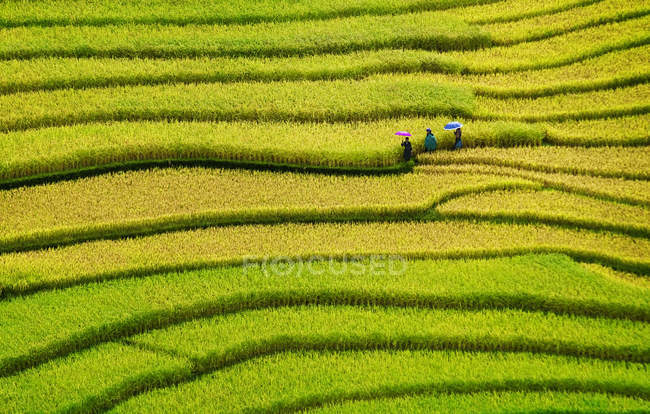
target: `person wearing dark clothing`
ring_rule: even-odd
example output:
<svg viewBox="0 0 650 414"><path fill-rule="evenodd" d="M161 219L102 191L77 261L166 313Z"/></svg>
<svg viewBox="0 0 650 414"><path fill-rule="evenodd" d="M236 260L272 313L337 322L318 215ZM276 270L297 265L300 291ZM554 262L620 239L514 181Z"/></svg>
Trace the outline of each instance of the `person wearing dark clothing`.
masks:
<svg viewBox="0 0 650 414"><path fill-rule="evenodd" d="M403 142L402 142L401 146L405 148L403 154L405 161L409 161L411 157L412 150L412 146L410 142L408 137L407 136Z"/></svg>
<svg viewBox="0 0 650 414"><path fill-rule="evenodd" d="M455 135L455 140L454 149L457 150L461 148L462 147L461 134L461 129L459 128L457 128L454 133Z"/></svg>
<svg viewBox="0 0 650 414"><path fill-rule="evenodd" d="M425 151L432 151L436 150L437 146L437 141L435 137L432 133L430 128L427 128L427 134L425 140Z"/></svg>

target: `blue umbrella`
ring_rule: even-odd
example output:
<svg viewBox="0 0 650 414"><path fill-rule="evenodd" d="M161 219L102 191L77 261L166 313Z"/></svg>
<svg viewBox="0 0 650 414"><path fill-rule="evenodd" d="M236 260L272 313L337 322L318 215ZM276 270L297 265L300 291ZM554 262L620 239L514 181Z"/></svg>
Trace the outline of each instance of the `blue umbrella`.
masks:
<svg viewBox="0 0 650 414"><path fill-rule="evenodd" d="M404 136L408 136L408 137L412 136L409 132L403 131L399 131L395 133L395 135Z"/></svg>
<svg viewBox="0 0 650 414"><path fill-rule="evenodd" d="M454 130L462 127L463 126L461 123L457 122L451 122L444 126L444 130Z"/></svg>

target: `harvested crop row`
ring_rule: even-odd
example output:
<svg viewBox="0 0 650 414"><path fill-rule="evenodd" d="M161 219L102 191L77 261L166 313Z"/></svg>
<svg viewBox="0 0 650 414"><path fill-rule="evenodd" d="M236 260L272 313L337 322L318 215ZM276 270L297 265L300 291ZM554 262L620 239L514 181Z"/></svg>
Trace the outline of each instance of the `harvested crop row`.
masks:
<svg viewBox="0 0 650 414"><path fill-rule="evenodd" d="M244 311L306 305L371 306L429 309L488 310L518 309L531 312L541 311L553 314L581 315L593 318L617 318L607 323L617 332L639 325L624 320L649 321L650 300L646 288L615 277L602 275L584 267L564 256L553 255L535 256L530 255L486 260L467 259L463 260L407 261L384 259L353 261L315 261L291 268L281 264L253 265L154 275L148 277L116 280L0 300L0 320L5 328L0 333L4 345L0 350L0 376L39 365L50 359L84 349L104 342L115 341L140 333L198 319ZM584 322L591 327L599 322Z"/></svg>
<svg viewBox="0 0 650 414"><path fill-rule="evenodd" d="M158 390L133 398L115 408L115 412L135 413L151 411L152 407L159 411L220 412L226 407L228 411L300 410L325 403L353 397L364 399L429 388L430 392L448 390L480 391L488 383L496 389L537 390L545 386L549 389L562 389L568 386L581 391L617 391L625 395L647 397L648 374L643 365L579 360L562 357L538 356L527 354L503 354L419 351L401 352L374 351L361 353L345 352L321 354L309 352L279 354L246 362L173 388Z"/></svg>
<svg viewBox="0 0 650 414"><path fill-rule="evenodd" d="M251 83L141 86L106 89L68 90L26 93L0 97L0 131L61 125L83 122L119 120L156 120L167 119L212 121L227 120L359 121L404 116L428 116L441 115L456 116L471 115L474 101L471 91L461 87L433 84L428 80L398 76L385 76L357 82L351 81L338 81Z"/></svg>
<svg viewBox="0 0 650 414"><path fill-rule="evenodd" d="M276 22L298 20L316 20L363 15L388 15L420 11L441 10L477 4L493 3L498 0L355 0L323 0L316 2L305 0L296 0L284 2L280 8L275 0L257 0L253 9L248 1L199 1L139 0L116 4L111 1L65 0L53 0L45 2L25 2L9 0L0 4L0 27L79 25L99 26L123 24L168 24L175 25L198 24L247 24L265 22ZM523 11L540 9L538 4L529 0L510 0L506 3L511 7L518 5ZM555 0L560 6L569 7L577 1Z"/></svg>
<svg viewBox="0 0 650 414"><path fill-rule="evenodd" d="M595 408L603 413L630 412L648 410L648 402L637 398L632 398L595 393L545 392L531 392L519 391L513 392L443 393L419 396L408 395L374 399L368 401L352 399L348 401L332 402L317 408L310 409L310 413L317 414L352 414L362 412L384 413L395 412L407 412L417 414L445 413L454 414L462 414L472 412L491 412L496 407L503 412L533 413L538 411L547 412L581 412Z"/></svg>
<svg viewBox="0 0 650 414"><path fill-rule="evenodd" d="M527 42L512 46L493 47L477 51L455 53L454 58L463 68L464 73L484 73L518 71L558 67L577 62L613 51L627 49L638 46L647 45L650 39L647 33L647 28L650 23L650 15L617 23L613 23L586 29L539 41Z"/></svg>
<svg viewBox="0 0 650 414"><path fill-rule="evenodd" d="M650 178L650 147L592 147L588 148L539 146L541 147L495 148L477 148L454 152L444 151L422 154L417 158L420 162L438 165L463 164L474 164L500 166L552 173L562 173L590 175L604 177L615 177L646 180Z"/></svg>
<svg viewBox="0 0 650 414"><path fill-rule="evenodd" d="M650 249L650 240L607 233L551 227L544 225L499 224L484 222L408 222L349 224L300 224L231 226L162 234L134 239L94 241L56 249L4 254L0 256L0 285L10 292L30 291L79 283L86 281L132 276L179 269L188 269L274 257L309 257L313 256L338 257L349 255L393 254L409 257L488 257L535 252L561 252L589 261L604 263L620 269L644 274L650 272L650 264L647 260Z"/></svg>
<svg viewBox="0 0 650 414"><path fill-rule="evenodd" d="M572 224L582 228L606 228L612 231L619 231L634 235L650 237L650 208L606 202L583 196L555 191L543 191L515 190L513 191L500 191L469 194L452 199L436 207L436 211L441 213L443 217L490 218L509 220L522 220L532 222L545 222L549 224Z"/></svg>
<svg viewBox="0 0 650 414"><path fill-rule="evenodd" d="M172 379L187 377L189 373L189 364L187 360L123 345L115 344L105 344L82 353L48 363L37 370L28 371L13 377L0 378L0 399L3 403L0 409L1 413L34 412L59 412L66 409L70 410L79 403L98 406L109 404L112 396L127 395L142 384L163 383Z"/></svg>
<svg viewBox="0 0 650 414"><path fill-rule="evenodd" d="M540 96L571 92L577 92L634 85L648 80L647 58L650 49L648 45L617 51L559 68L481 75L458 75L462 68L449 56L414 50L387 50L354 52L346 54L269 59L248 58L144 59L106 59L47 58L23 61L19 60L0 61L0 71L6 75L0 81L0 93L57 89L169 83L306 80L356 79L383 73L442 72L447 74L431 75L427 78L440 83L453 83L471 87L477 94L502 97Z"/></svg>
<svg viewBox="0 0 650 414"><path fill-rule="evenodd" d="M288 345L293 341L310 343L316 346L320 343L361 344L365 342L370 349L373 339L379 343L407 344L420 337L424 345L435 346L436 342L443 349L518 351L644 362L650 362L650 349L645 341L650 335L650 325L640 322L619 321L550 315L518 311L498 311L418 310L414 309L337 307L311 307L282 308L248 311L192 321L160 330L155 330L130 338L128 342L145 347L188 356L195 360L210 361L214 366L216 361L225 361L234 354L243 354L282 344Z"/></svg>
<svg viewBox="0 0 650 414"><path fill-rule="evenodd" d="M471 26L460 19L443 15L438 12L424 12L400 15L355 17L318 21L279 23L265 23L257 25L223 26L190 25L182 26L144 25L132 24L102 27L82 26L39 27L0 29L0 59L26 59L40 57L141 57L157 58L211 56L245 56L268 57L350 52L358 50L397 48L436 50L470 50L491 45L489 35L476 26Z"/></svg>
<svg viewBox="0 0 650 414"><path fill-rule="evenodd" d="M513 98L503 99L480 96L475 97L476 109L473 113L475 117L487 119L500 119L532 122L595 119L614 117L625 115L642 115L650 113L650 82L634 86L615 89L572 94L555 95L533 99L529 98Z"/></svg>
<svg viewBox="0 0 650 414"><path fill-rule="evenodd" d="M489 33L492 40L495 44L508 45L547 38L582 29L609 23L622 21L650 14L650 2L635 0L602 0L586 6L573 8L563 12L538 16L526 19L522 19L507 23L499 22L485 25L481 28Z"/></svg>
<svg viewBox="0 0 650 414"><path fill-rule="evenodd" d="M522 178L539 183L549 188L569 193L584 195L607 201L632 205L650 207L650 183L646 180L633 180L621 178L610 178L587 175L578 175L563 173L553 173L499 166L475 164L442 164L440 165L430 165L418 166L416 169L418 173L444 174L455 173L491 174Z"/></svg>
<svg viewBox="0 0 650 414"><path fill-rule="evenodd" d="M48 246L78 241L142 234L211 225L292 221L328 221L397 219L425 213L434 204L455 195L481 190L532 187L532 183L523 179L471 174L414 174L379 176L340 176L194 168L190 169L161 169L119 173L0 192L0 211L8 212L0 217L0 251Z"/></svg>

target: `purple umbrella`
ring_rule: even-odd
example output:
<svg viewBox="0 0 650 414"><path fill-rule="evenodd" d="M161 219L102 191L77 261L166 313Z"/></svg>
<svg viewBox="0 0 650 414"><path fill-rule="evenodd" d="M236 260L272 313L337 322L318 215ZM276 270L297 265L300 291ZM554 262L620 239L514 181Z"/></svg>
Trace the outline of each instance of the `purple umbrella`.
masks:
<svg viewBox="0 0 650 414"><path fill-rule="evenodd" d="M412 136L409 132L403 131L399 131L395 133L395 135L402 136L408 136L408 137Z"/></svg>

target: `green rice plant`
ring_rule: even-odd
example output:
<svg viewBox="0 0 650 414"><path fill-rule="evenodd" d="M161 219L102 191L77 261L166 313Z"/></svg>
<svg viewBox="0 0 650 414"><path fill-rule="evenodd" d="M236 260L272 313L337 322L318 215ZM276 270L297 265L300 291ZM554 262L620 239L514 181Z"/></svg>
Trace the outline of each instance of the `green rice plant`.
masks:
<svg viewBox="0 0 650 414"><path fill-rule="evenodd" d="M618 50L623 50L648 44L649 37L646 29L650 23L650 16L637 18L590 28L538 41L526 42L520 44L488 48L477 51L458 52L454 54L455 59L463 66L463 73L485 73L518 71L558 67L570 64Z"/></svg>
<svg viewBox="0 0 650 414"><path fill-rule="evenodd" d="M646 180L650 177L650 147L590 147L586 148L574 147L559 147L541 146L539 147L522 147L502 149L496 148L476 148L465 151L439 151L420 155L417 159L421 162L439 165L456 164L475 164L508 167L550 173L561 173Z"/></svg>
<svg viewBox="0 0 650 414"><path fill-rule="evenodd" d="M553 255L531 255L492 259L434 260L401 262L390 259L351 261L309 261L301 270L297 267L287 269L272 264L225 267L109 281L0 300L0 320L4 328L0 333L4 345L0 350L0 376L19 372L62 356L106 342L117 341L133 335L190 321L249 310L307 305L396 307L427 309L490 310L518 309L530 312L540 311L555 314L581 315L593 318L616 318L620 322L609 320L609 326L617 332L636 326L623 320L648 321L650 301L646 288L584 267L565 256ZM584 322L593 327L597 322Z"/></svg>
<svg viewBox="0 0 650 414"><path fill-rule="evenodd" d="M495 44L509 45L552 37L560 34L609 23L621 21L650 14L650 3L636 0L603 0L580 7L576 7L559 13L547 14L505 23L500 22L485 25L481 27L490 34L491 38Z"/></svg>
<svg viewBox="0 0 650 414"><path fill-rule="evenodd" d="M253 9L248 1L199 1L139 0L126 3L116 3L109 1L99 1L77 0L72 1L52 0L45 2L28 2L9 0L0 5L0 27L77 25L103 26L131 23L184 25L189 24L246 24L264 22L275 22L297 20L320 19L361 15L380 15L453 8L461 6L490 3L496 0L412 0L402 1L358 0L354 1L330 0L315 2L301 0L285 1L279 4L275 1L266 0L256 1ZM534 7L530 1L518 0L510 3L522 3L528 7ZM565 0L557 3L572 3Z"/></svg>
<svg viewBox="0 0 650 414"><path fill-rule="evenodd" d="M301 55L324 53L343 53L358 50L393 48L422 49L439 51L473 49L490 45L490 37L477 26L470 25L458 18L444 16L436 11L383 16L363 16L322 20L230 26L188 24L183 26L129 24L101 27L87 26L23 27L0 29L0 59L27 59L37 57L143 57L157 58L211 56L248 56L267 57Z"/></svg>
<svg viewBox="0 0 650 414"><path fill-rule="evenodd" d="M402 161L401 138L394 136L395 131L407 129L413 133L412 142L416 153L424 151L425 128L430 127L438 138L440 148L453 148L453 136L442 129L449 119L436 117L432 118L402 118L363 122L337 123L254 122L121 122L80 125L13 132L0 135L0 187L7 188L13 182L19 185L31 176L47 177L76 171L80 174L113 169L150 161L185 160L211 160L235 164L255 163L272 167L279 164L320 167L331 170L360 168L366 169L391 167ZM464 146L485 146L540 145L545 132L535 125L502 121L496 122L464 120Z"/></svg>
<svg viewBox="0 0 650 414"><path fill-rule="evenodd" d="M412 79L402 76L384 76L358 82L338 81L251 83L170 85L122 87L108 89L64 90L45 93L39 92L0 96L0 131L61 125L84 122L119 120L162 120L166 119L211 121L235 120L340 121L369 120L400 116L469 115L473 110L473 94L466 88L433 84L423 79Z"/></svg>
<svg viewBox="0 0 650 414"><path fill-rule="evenodd" d="M551 356L541 356L529 354L505 354L415 351L370 351L325 353L307 352L284 353L250 361L203 376L189 383L140 395L117 406L114 412L150 412L153 406L156 410L168 412L192 412L297 411L340 400L380 398L419 392L461 391L468 392L484 391L527 390L531 391L550 390L593 392L602 391L631 396L647 397L648 373L643 364L629 364Z"/></svg>
<svg viewBox="0 0 650 414"><path fill-rule="evenodd" d="M501 119L533 122L538 121L562 121L571 119L576 120L612 117L627 115L647 114L650 110L650 84L645 84L609 90L595 91L575 94L573 93L536 98L513 98L503 99L481 96L475 98L477 109L472 114L476 117L486 119Z"/></svg>
<svg viewBox="0 0 650 414"><path fill-rule="evenodd" d="M582 228L606 228L612 231L619 231L638 236L650 237L650 211L647 207L633 206L594 199L586 196L554 191L513 190L515 191L498 191L470 194L454 198L436 207L436 211L447 217L482 218L495 218L499 219L554 224L565 224L578 226Z"/></svg>
<svg viewBox="0 0 650 414"><path fill-rule="evenodd" d="M276 59L242 58L150 59L119 59L101 58L95 59L53 58L0 61L0 70L5 76L0 81L0 92L5 94L26 91L145 84L150 85L173 82L214 82L340 79L356 79L375 74L425 72L432 73L427 78L438 83L459 84L472 88L477 94L498 97L532 97L634 85L648 80L648 71L645 67L650 45L613 52L558 68L504 73L458 75L462 68L453 56L414 50L390 50L354 52L343 54L280 58Z"/></svg>
<svg viewBox="0 0 650 414"><path fill-rule="evenodd" d="M473 6L474 7L465 7L461 10L458 10L459 14L463 16L463 19L473 24L485 24L509 22L545 15L549 15L580 7L588 6L603 0L577 0L573 1L561 0L550 0L542 2L507 0Z"/></svg>
<svg viewBox="0 0 650 414"><path fill-rule="evenodd" d="M647 259L650 246L650 239L627 237L611 233L553 227L545 225L507 224L467 221L409 222L254 225L228 226L167 233L132 239L95 241L58 248L0 255L0 285L9 293L25 292L98 280L134 276L158 272L202 268L223 264L239 264L271 257L305 258L314 256L337 257L380 254L397 255L413 258L488 257L536 252L561 252L586 261L597 262L622 270L645 274L650 273L650 264Z"/></svg>
<svg viewBox="0 0 650 414"><path fill-rule="evenodd" d="M650 52L650 46L647 45L610 53L565 66L547 69L500 73L480 74L463 74L431 73L427 77L433 81L441 83L462 85L472 88L477 95L489 96L497 98L532 97L581 92L627 86L647 82L650 76L647 66L647 57Z"/></svg>
<svg viewBox="0 0 650 414"><path fill-rule="evenodd" d="M250 355L265 348L291 341L317 343L347 343L366 342L407 344L417 338L444 349L507 351L518 351L644 362L650 361L650 348L645 344L650 335L650 326L641 322L618 321L561 316L506 310L461 311L457 310L422 310L416 309L303 306L249 311L196 320L159 330L155 330L130 338L128 342L146 349L156 349L173 354L188 355L194 360L213 366L221 364L234 355Z"/></svg>
<svg viewBox="0 0 650 414"><path fill-rule="evenodd" d="M363 412L382 413L405 412L420 414L442 413L461 414L472 412L492 413L507 412L531 413L536 412L588 412L613 413L625 412L630 413L641 413L648 409L648 403L642 399L610 395L599 393L584 393L552 392L490 392L468 393L445 393L427 394L418 396L408 395L379 399L332 402L311 410L315 414L327 414L334 413L343 414Z"/></svg>
<svg viewBox="0 0 650 414"><path fill-rule="evenodd" d="M61 412L82 401L99 406L110 403L110 398L122 395L127 395L142 384L163 383L172 379L187 377L189 373L187 360L123 345L109 343L63 359L50 362L36 370L27 371L10 377L0 378L0 399L3 403L0 409L1 413L32 412Z"/></svg>
<svg viewBox="0 0 650 414"><path fill-rule="evenodd" d="M647 180L635 180L620 178L599 177L588 175L575 175L571 173L556 173L535 171L517 168L475 164L467 164L443 165L426 165L417 167L418 173L446 174L444 173L492 174L523 178L539 183L548 188L570 193L586 195L607 201L632 205L650 207L650 197L649 184Z"/></svg>
<svg viewBox="0 0 650 414"><path fill-rule="evenodd" d="M379 73L430 71L458 73L462 69L454 60L452 55L435 54L421 50L385 49L377 51L360 51L338 54L277 58L273 59L244 57L208 57L160 59L140 58L95 58L89 59L67 58L40 58L29 60L12 60L0 61L0 72L4 75L0 82L0 93L7 94L22 91L61 89L71 87L81 88L139 84L157 84L175 82L220 82L255 81L356 79Z"/></svg>
<svg viewBox="0 0 650 414"><path fill-rule="evenodd" d="M0 192L0 210L8 212L0 218L0 251L50 246L66 243L118 236L127 236L211 225L292 221L328 221L398 219L423 214L439 201L467 192L494 189L532 187L531 181L496 176L467 174L448 174L444 175L416 174L373 176L357 176L261 172L257 171L194 168L190 169L161 169L119 173Z"/></svg>

